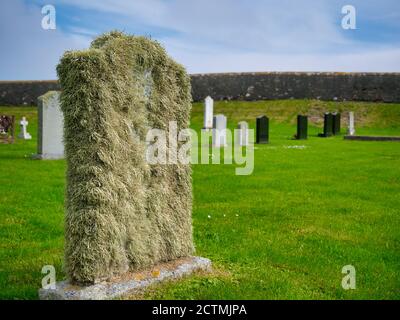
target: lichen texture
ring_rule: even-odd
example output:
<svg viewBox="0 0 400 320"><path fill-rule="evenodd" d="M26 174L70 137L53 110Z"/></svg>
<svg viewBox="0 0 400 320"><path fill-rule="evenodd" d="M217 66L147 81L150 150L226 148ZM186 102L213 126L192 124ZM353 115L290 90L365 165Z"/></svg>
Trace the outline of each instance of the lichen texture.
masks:
<svg viewBox="0 0 400 320"><path fill-rule="evenodd" d="M137 37L114 31L103 35L93 41L90 48L84 51L69 51L64 54L57 69L62 89L61 98L61 107L64 114L64 137L67 168L65 239L65 264L68 278L75 283L92 283L163 262L192 255L193 250L191 216L192 198L190 165L181 164L151 165L146 161L145 152L146 148L145 137L150 128L168 130L169 121L177 121L178 130L188 127L191 105L190 80L184 68L172 60L158 43L143 37Z"/></svg>

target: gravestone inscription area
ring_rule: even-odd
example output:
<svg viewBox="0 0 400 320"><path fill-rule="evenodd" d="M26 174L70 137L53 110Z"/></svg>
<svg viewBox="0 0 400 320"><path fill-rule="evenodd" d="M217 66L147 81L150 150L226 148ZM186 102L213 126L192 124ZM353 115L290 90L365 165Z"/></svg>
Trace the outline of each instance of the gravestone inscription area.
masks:
<svg viewBox="0 0 400 320"><path fill-rule="evenodd" d="M42 299L58 298L69 299L100 299L114 297L157 281L186 274L199 269L208 270L211 264L208 259L193 257L194 249L192 234L192 189L191 168L188 164L149 165L145 158L146 134L149 129L155 128L168 131L170 121L177 121L178 131L189 127L191 106L190 79L183 67L171 59L159 44L144 37L136 37L117 32L111 32L94 40L89 50L65 53L57 69L62 89L60 98L64 121L65 156L67 164L65 242L65 266L68 280L59 284L55 290L41 289L39 293ZM159 271L155 277L152 272L148 279L137 280L125 276L157 267ZM169 261L176 268L171 270L171 265L163 267ZM126 279L115 284L111 279ZM81 285L76 290L70 284Z"/></svg>

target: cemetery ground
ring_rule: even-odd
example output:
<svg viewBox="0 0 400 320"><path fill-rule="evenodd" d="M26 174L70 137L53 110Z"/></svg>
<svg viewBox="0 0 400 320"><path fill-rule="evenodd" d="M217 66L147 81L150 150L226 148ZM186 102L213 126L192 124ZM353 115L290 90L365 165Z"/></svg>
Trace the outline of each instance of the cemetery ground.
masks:
<svg viewBox="0 0 400 320"><path fill-rule="evenodd" d="M142 293L128 298L137 299L400 299L400 142L372 142L344 141L342 136L318 139L317 134L322 131L322 116L324 111L342 111L342 134L346 129L344 112L354 110L356 115L356 133L362 135L400 135L400 104L337 102L323 102L311 100L287 100L283 101L238 102L215 102L213 114L222 113L228 117L228 128L234 129L239 121L246 120L254 129L256 117L265 113L270 119L270 144L256 145L254 172L249 176L235 176L235 165L193 165L193 188L194 195L193 220L196 254L211 259L214 267L213 274L197 274L191 277L154 286ZM37 291L41 284L41 268L45 265L55 265L58 280L62 280L64 204L65 160L47 161L33 160L29 157L36 152L37 120L36 107L0 107L0 114L14 114L18 120L25 115L29 123L28 132L32 134L32 141L17 140L14 145L0 145L0 299L38 299ZM290 139L296 131L295 121L298 113L309 113L309 140L300 141ZM342 288L342 268L346 265L353 265L356 270L356 289L347 291ZM203 125L203 103L194 103L192 114L192 127L198 131Z"/></svg>

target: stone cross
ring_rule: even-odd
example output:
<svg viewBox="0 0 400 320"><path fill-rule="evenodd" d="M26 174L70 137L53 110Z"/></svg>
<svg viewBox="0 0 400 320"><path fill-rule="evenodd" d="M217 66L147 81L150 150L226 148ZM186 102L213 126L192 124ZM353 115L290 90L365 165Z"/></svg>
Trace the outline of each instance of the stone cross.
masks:
<svg viewBox="0 0 400 320"><path fill-rule="evenodd" d="M26 140L30 140L32 138L31 136L27 131L27 127L29 123L26 119L26 117L22 117L22 120L20 122L20 133L18 137L18 138Z"/></svg>
<svg viewBox="0 0 400 320"><path fill-rule="evenodd" d="M349 116L348 131L348 135L355 135L355 131L354 116L354 112L349 112Z"/></svg>
<svg viewBox="0 0 400 320"><path fill-rule="evenodd" d="M203 129L204 129L208 130L213 128L213 99L209 96L208 95L205 99L204 110L204 124Z"/></svg>
<svg viewBox="0 0 400 320"><path fill-rule="evenodd" d="M213 117L213 129L212 136L213 146L216 147L223 147L227 146L226 127L227 129L227 119L225 115L220 114Z"/></svg>
<svg viewBox="0 0 400 320"><path fill-rule="evenodd" d="M248 123L244 121L242 121L238 123L238 128L237 132L236 143L241 146L248 146L249 136Z"/></svg>

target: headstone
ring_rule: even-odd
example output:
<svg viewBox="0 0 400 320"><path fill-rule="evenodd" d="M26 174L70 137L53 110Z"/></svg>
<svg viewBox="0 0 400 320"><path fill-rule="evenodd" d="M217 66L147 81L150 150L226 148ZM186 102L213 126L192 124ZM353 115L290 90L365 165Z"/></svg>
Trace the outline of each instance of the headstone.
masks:
<svg viewBox="0 0 400 320"><path fill-rule="evenodd" d="M269 118L265 116L258 116L256 120L256 143L259 144L264 144L269 143Z"/></svg>
<svg viewBox="0 0 400 320"><path fill-rule="evenodd" d="M0 143L9 144L15 143L14 142L15 120L15 117L13 116L4 115L0 115Z"/></svg>
<svg viewBox="0 0 400 320"><path fill-rule="evenodd" d="M333 135L338 135L340 134L341 126L341 114L336 112L332 114L333 120L333 124L332 131Z"/></svg>
<svg viewBox="0 0 400 320"><path fill-rule="evenodd" d="M236 141L238 145L243 146L248 146L249 140L249 134L248 123L244 121L242 121L238 123L238 127Z"/></svg>
<svg viewBox="0 0 400 320"><path fill-rule="evenodd" d="M318 136L321 137L328 137L332 136L333 132L333 117L332 113L325 113L324 116L324 132L319 134Z"/></svg>
<svg viewBox="0 0 400 320"><path fill-rule="evenodd" d="M213 117L213 129L212 136L213 146L216 147L223 147L227 146L227 138L226 134L227 124L227 117L221 114L219 114Z"/></svg>
<svg viewBox="0 0 400 320"><path fill-rule="evenodd" d="M59 159L64 158L63 127L63 115L60 106L60 92L56 91L50 91L38 98L38 153L35 157L39 159Z"/></svg>
<svg viewBox="0 0 400 320"><path fill-rule="evenodd" d="M18 138L26 140L30 140L32 138L31 136L27 131L27 127L29 123L26 119L26 117L22 117L22 120L20 122L20 133L18 137Z"/></svg>
<svg viewBox="0 0 400 320"><path fill-rule="evenodd" d="M303 115L298 115L297 118L297 130L296 139L299 140L303 140L307 139L308 135L308 117Z"/></svg>
<svg viewBox="0 0 400 320"><path fill-rule="evenodd" d="M70 290L73 284L84 290L85 294L96 295L96 285L104 281L126 280L122 285L111 286L109 290L102 286L105 297L111 297L118 288L126 288L132 276L131 270L162 275L159 280L166 279L162 266L168 264L171 275L177 274L177 268L187 274L186 270L196 270L210 264L208 260L199 264L197 259L192 259L194 248L192 233L192 187L191 168L189 163L153 164L147 159L148 143L146 138L151 129L156 129L172 139L168 139L168 144L177 137L177 133L189 128L191 103L190 78L183 67L171 59L160 45L150 39L128 35L115 31L103 35L93 41L88 51L67 51L61 59L57 69L61 87L61 107L63 114L66 167L65 224L65 267L68 281L64 291L58 284L62 296L69 299L65 290ZM42 108L52 106L54 113L58 115L58 93L41 99ZM217 128L226 127L226 117L224 126L217 121ZM146 278L140 285L145 286L149 283ZM44 116L48 114L43 111L42 122L46 123ZM163 143L160 137L155 143ZM57 117L59 125L62 118Z"/></svg>
<svg viewBox="0 0 400 320"><path fill-rule="evenodd" d="M214 103L213 99L209 96L208 95L205 99L204 106L204 124L203 129L209 130L213 128L213 103Z"/></svg>
<svg viewBox="0 0 400 320"><path fill-rule="evenodd" d="M348 129L348 135L352 136L355 135L355 125L354 116L354 112L349 112L349 116Z"/></svg>

